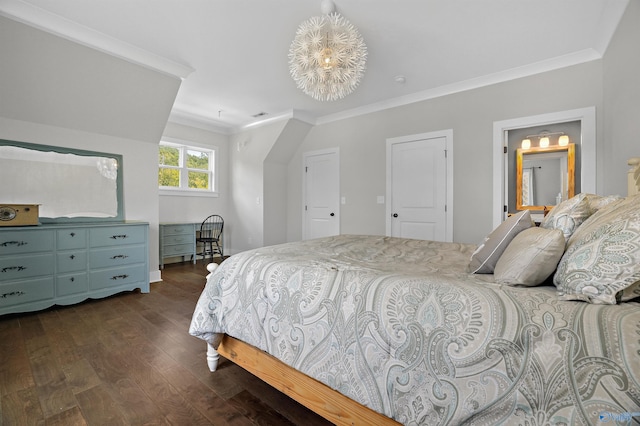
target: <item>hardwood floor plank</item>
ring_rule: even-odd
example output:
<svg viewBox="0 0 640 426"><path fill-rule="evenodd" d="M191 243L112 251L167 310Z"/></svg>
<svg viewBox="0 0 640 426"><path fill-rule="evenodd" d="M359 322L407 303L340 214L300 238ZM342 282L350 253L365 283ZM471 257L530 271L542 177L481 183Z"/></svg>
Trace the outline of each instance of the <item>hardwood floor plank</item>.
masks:
<svg viewBox="0 0 640 426"><path fill-rule="evenodd" d="M44 417L41 410L36 390L33 387L8 394L1 397L1 417L3 425L20 426L44 425Z"/></svg>
<svg viewBox="0 0 640 426"><path fill-rule="evenodd" d="M122 425L129 425L116 403L111 397L103 385L99 385L82 392L76 395L82 413L88 424L93 425L115 426Z"/></svg>
<svg viewBox="0 0 640 426"><path fill-rule="evenodd" d="M245 417L231 404L214 393L202 383L199 379L183 368L179 367L175 367L165 371L162 373L169 383L173 386L202 414L213 424L220 425L249 425L253 424L250 420Z"/></svg>
<svg viewBox="0 0 640 426"><path fill-rule="evenodd" d="M70 409L57 414L52 416L45 419L45 426L86 426L87 424L78 406Z"/></svg>
<svg viewBox="0 0 640 426"><path fill-rule="evenodd" d="M260 425L286 425L325 426L329 423L231 362L221 358L218 371L210 373L205 362L206 346L204 342L187 334L192 314L205 282L206 262L167 265L162 273L163 281L151 284L151 293L127 292L103 299L87 301L78 305L54 307L40 312L0 316L0 426L32 425L228 425L237 426Z"/></svg>

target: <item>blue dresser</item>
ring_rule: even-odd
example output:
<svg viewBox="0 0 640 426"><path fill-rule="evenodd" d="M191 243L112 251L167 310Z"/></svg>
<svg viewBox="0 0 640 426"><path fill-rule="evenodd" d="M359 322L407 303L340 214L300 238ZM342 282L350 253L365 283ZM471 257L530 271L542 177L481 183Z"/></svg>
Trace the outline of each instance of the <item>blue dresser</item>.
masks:
<svg viewBox="0 0 640 426"><path fill-rule="evenodd" d="M89 223L85 224L43 225L28 227L12 227L0 228L0 314L41 310L54 305L66 305L78 303L89 298L101 298L125 291L139 289L144 293L149 292L148 224L141 222L119 222L104 224Z"/></svg>

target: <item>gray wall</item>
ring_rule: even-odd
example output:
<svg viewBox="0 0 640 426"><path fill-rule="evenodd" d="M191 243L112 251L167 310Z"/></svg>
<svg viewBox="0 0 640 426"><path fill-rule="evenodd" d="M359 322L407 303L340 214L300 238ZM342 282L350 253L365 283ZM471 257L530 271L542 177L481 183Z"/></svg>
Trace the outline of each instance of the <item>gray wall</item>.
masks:
<svg viewBox="0 0 640 426"><path fill-rule="evenodd" d="M385 231L385 206L376 202L376 196L386 194L385 160L386 139L394 137L448 129L453 129L454 181L454 242L479 243L492 229L493 122L515 118L593 106L599 111L602 107L602 61L595 61L579 65L391 109L314 127L301 145L289 166L289 193L288 240L301 239L301 214L300 210L302 189L297 181L301 175L302 154L307 151L339 146L341 162L341 194L347 198L347 204L341 207L341 233L372 234L383 235Z"/></svg>
<svg viewBox="0 0 640 426"><path fill-rule="evenodd" d="M626 194L626 178L623 172L629 157L640 156L640 72L640 55L639 51L640 35L640 0L631 0L610 44L603 59L603 77L604 97L603 101L604 123L604 134L600 144L602 149L598 154L603 164L604 172L604 192L608 194Z"/></svg>

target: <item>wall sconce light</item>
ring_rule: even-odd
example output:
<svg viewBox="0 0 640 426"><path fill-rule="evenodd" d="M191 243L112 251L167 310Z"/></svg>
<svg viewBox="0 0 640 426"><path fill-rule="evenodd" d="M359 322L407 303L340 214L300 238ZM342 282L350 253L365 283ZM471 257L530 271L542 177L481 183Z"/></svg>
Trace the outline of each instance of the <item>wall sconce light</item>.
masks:
<svg viewBox="0 0 640 426"><path fill-rule="evenodd" d="M539 142L539 146L542 148L547 148L549 145L549 138L548 136L544 136L540 138Z"/></svg>
<svg viewBox="0 0 640 426"><path fill-rule="evenodd" d="M539 138L538 147L543 148L548 148L550 144L550 136L560 135L557 142L559 146L567 146L569 142L569 137L563 132L554 132L542 131L541 133L533 135L529 135L524 138L521 143L521 149L531 149L531 138Z"/></svg>

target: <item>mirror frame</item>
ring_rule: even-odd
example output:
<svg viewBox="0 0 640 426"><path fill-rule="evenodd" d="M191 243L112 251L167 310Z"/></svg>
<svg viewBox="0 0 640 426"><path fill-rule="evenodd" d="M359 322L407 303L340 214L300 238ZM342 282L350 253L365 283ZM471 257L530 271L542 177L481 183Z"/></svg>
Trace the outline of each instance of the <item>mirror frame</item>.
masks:
<svg viewBox="0 0 640 426"><path fill-rule="evenodd" d="M63 154L72 154L82 156L88 156L112 158L116 160L118 164L116 182L117 188L116 192L117 204L117 215L113 217L90 217L86 216L70 217L53 217L39 216L39 223L48 223L52 224L59 223L77 223L100 222L120 222L124 221L123 184L123 155L108 153L55 146L44 145L17 141L0 139L0 145L5 146L11 146L44 152L53 152Z"/></svg>
<svg viewBox="0 0 640 426"><path fill-rule="evenodd" d="M566 146L558 146L556 145L545 148L536 147L528 149L517 148L516 153L516 210L520 211L525 210L538 210L543 211L548 210L554 205L532 205L522 206L522 183L523 155L527 154L555 152L567 151L568 194L568 199L575 195L575 144L571 143Z"/></svg>

